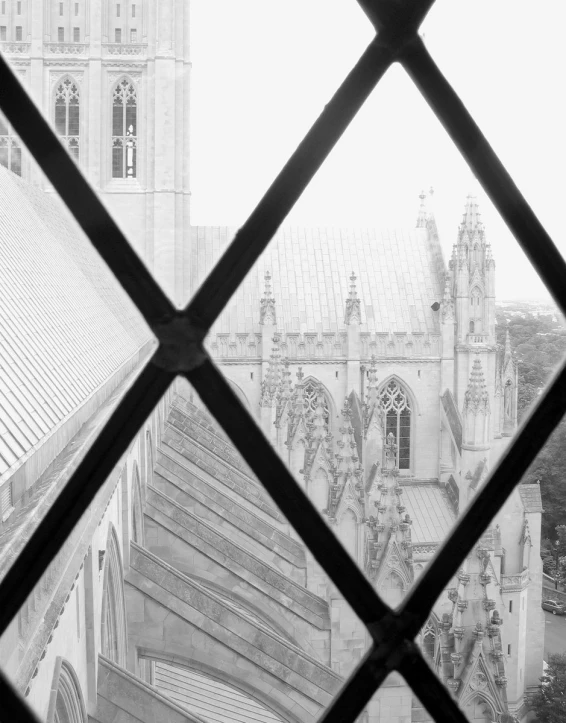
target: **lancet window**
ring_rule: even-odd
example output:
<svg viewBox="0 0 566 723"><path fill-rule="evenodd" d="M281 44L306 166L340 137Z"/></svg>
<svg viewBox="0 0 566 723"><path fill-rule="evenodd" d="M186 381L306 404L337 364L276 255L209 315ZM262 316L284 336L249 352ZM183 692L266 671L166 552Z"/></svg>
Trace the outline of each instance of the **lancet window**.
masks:
<svg viewBox="0 0 566 723"><path fill-rule="evenodd" d="M436 647L437 632L433 621L430 617L422 632L422 648L425 658L432 662L434 662Z"/></svg>
<svg viewBox="0 0 566 723"><path fill-rule="evenodd" d="M409 397L405 389L398 381L393 379L387 384L380 397L382 406L386 416L386 438L390 433L394 436L397 446L397 465L400 470L410 469L411 432L411 407Z"/></svg>
<svg viewBox="0 0 566 723"><path fill-rule="evenodd" d="M114 88L113 95L112 134L112 178L132 179L137 177L137 93L135 87L129 79L121 79Z"/></svg>
<svg viewBox="0 0 566 723"><path fill-rule="evenodd" d="M313 413L317 406L317 401L318 387L314 381L308 381L305 385L303 392L305 401L307 406L307 413ZM328 401L325 394L323 407L324 411L324 420L326 425L328 426L330 417Z"/></svg>
<svg viewBox="0 0 566 723"><path fill-rule="evenodd" d="M66 78L56 87L55 98L55 127L60 139L72 157L77 161L79 160L80 142L80 93L78 85L70 78Z"/></svg>
<svg viewBox="0 0 566 723"><path fill-rule="evenodd" d="M70 664L58 657L56 662L52 693L47 718L48 723L86 723L87 719L86 707L77 676Z"/></svg>
<svg viewBox="0 0 566 723"><path fill-rule="evenodd" d="M0 116L0 164L7 168L16 174L22 176L22 150L20 141L6 120Z"/></svg>

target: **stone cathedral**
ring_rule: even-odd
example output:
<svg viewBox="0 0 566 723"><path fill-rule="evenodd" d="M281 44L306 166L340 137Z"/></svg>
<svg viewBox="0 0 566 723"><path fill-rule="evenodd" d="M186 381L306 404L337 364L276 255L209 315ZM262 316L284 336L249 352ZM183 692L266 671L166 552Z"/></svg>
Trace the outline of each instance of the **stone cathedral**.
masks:
<svg viewBox="0 0 566 723"><path fill-rule="evenodd" d="M517 417L517 371L509 341L498 347L495 332L495 262L475 197L467 197L449 263L444 262L434 216L423 192L415 218L398 231L282 228L211 330L207 350L328 523L389 605L399 604L478 489L515 430ZM41 719L50 723L217 722L238 721L310 723L318 719L369 646L367 633L189 386L177 381L151 415L0 642L0 665ZM186 0L63 0L8 0L0 3L0 49L170 296L180 304L196 289L234 235L235 229L190 227L189 142L190 81L189 4ZM35 166L7 121L0 121L0 289L0 575L4 575L152 351L152 341L145 325ZM424 654L471 721L514 723L527 721L527 699L542 674L544 619L541 609L540 494L537 485L520 485L438 600L418 639ZM423 723L431 718L399 675L391 675L361 715L364 723Z"/></svg>

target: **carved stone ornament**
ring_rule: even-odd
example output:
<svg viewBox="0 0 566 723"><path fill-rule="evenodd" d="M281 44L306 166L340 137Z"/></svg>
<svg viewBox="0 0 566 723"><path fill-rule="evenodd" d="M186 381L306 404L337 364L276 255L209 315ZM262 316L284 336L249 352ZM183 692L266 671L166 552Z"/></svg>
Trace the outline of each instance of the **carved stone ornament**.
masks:
<svg viewBox="0 0 566 723"><path fill-rule="evenodd" d="M472 677L470 681L469 686L472 690L477 691L485 690L488 684L487 677L483 673L478 671Z"/></svg>

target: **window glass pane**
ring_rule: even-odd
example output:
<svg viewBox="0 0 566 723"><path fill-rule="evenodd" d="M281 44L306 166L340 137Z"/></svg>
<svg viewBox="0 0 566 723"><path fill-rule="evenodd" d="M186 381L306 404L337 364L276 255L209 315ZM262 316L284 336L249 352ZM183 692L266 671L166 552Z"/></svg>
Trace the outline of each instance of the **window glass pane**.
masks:
<svg viewBox="0 0 566 723"><path fill-rule="evenodd" d="M77 43L80 42L80 28L75 27L74 29L73 27L73 42Z"/></svg>
<svg viewBox="0 0 566 723"><path fill-rule="evenodd" d="M118 105L115 100L113 107L113 128L112 132L114 136L122 136L124 133L124 110L123 105L119 104Z"/></svg>
<svg viewBox="0 0 566 723"><path fill-rule="evenodd" d="M122 39L122 33L121 29L117 28L115 30L115 41L116 43L120 43Z"/></svg>
<svg viewBox="0 0 566 723"><path fill-rule="evenodd" d="M132 9L132 16L133 18L136 17L136 5L134 4L133 3L131 7Z"/></svg>
<svg viewBox="0 0 566 723"><path fill-rule="evenodd" d="M55 125L57 132L61 135L67 135L67 108L64 101L58 101L55 106Z"/></svg>
<svg viewBox="0 0 566 723"><path fill-rule="evenodd" d="M6 35L6 26L0 26L0 40L2 41L6 41L7 36Z"/></svg>
<svg viewBox="0 0 566 723"><path fill-rule="evenodd" d="M137 31L136 29L132 29L130 32L130 42L134 43L137 42Z"/></svg>
<svg viewBox="0 0 566 723"><path fill-rule="evenodd" d="M124 178L124 147L122 141L115 139L114 144L112 150L112 176L115 178Z"/></svg>
<svg viewBox="0 0 566 723"><path fill-rule="evenodd" d="M59 27L58 30L58 41L60 42L64 42L65 38L65 34L64 29L63 27Z"/></svg>
<svg viewBox="0 0 566 723"><path fill-rule="evenodd" d="M16 38L15 36L16 41L21 41L23 40L23 36L22 27L20 26L16 26Z"/></svg>
<svg viewBox="0 0 566 723"><path fill-rule="evenodd" d="M69 120L68 135L79 135L79 127L80 129L79 120L79 107L78 103L73 103L69 105Z"/></svg>
<svg viewBox="0 0 566 723"><path fill-rule="evenodd" d="M11 170L16 174L22 176L22 154L20 146L13 145L11 151Z"/></svg>

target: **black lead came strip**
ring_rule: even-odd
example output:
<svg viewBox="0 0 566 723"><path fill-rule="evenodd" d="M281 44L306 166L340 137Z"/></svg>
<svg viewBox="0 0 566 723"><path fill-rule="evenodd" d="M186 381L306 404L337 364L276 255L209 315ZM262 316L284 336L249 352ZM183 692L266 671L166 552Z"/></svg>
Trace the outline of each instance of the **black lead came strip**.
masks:
<svg viewBox="0 0 566 723"><path fill-rule="evenodd" d="M342 723L357 716L391 670L397 668L435 719L463 723L467 720L445 688L429 668L413 640L464 554L470 551L485 528L484 521L494 516L544 443L566 409L566 370L559 372L519 432L516 440L397 613L393 613L381 600L332 534L203 350L202 339L339 138L391 63L399 59L454 141L561 307L566 313L566 264L454 91L433 62L416 32L434 0L357 0L379 32L355 66L184 312L176 312L160 287L142 263L4 60L0 55L1 107L7 118L160 341L160 347L127 392L69 482L0 585L0 632L5 630L124 451L178 372L183 372L335 584L370 631L375 643L321 719L328 723ZM1 673L2 722L37 723L37 719ZM384 622L396 619L395 639L384 628Z"/></svg>

